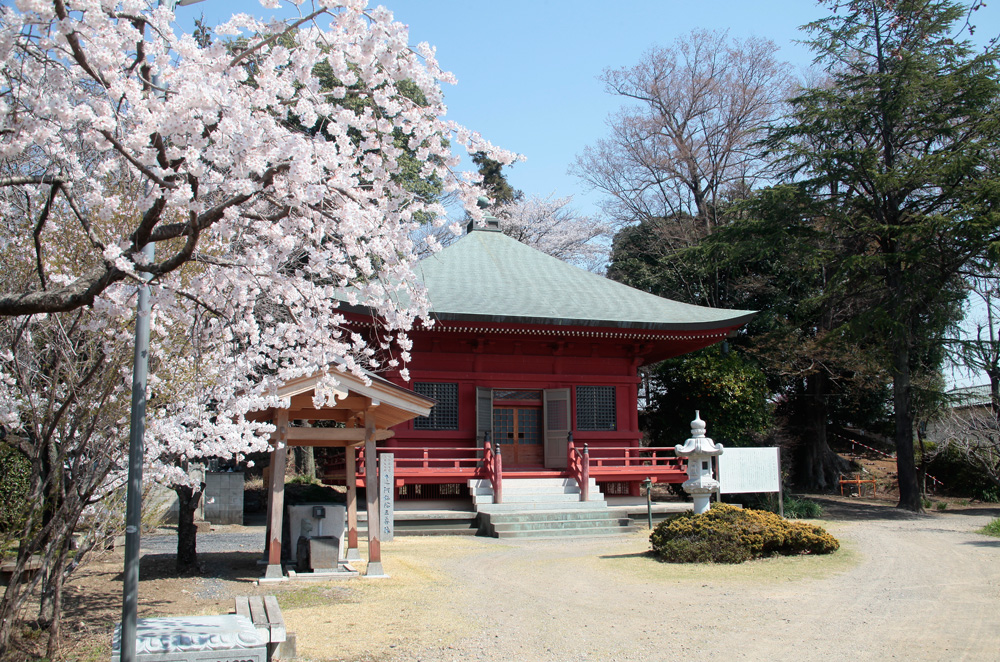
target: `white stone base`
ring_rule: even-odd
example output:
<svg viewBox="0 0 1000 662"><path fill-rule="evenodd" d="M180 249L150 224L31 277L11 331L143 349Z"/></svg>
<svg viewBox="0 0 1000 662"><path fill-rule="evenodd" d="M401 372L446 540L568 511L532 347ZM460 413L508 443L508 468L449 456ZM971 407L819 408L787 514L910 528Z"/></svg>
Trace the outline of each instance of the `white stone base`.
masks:
<svg viewBox="0 0 1000 662"><path fill-rule="evenodd" d="M136 637L136 662L267 662L267 641L256 629L247 617L236 615L217 616L145 618L137 620ZM121 648L121 625L117 624L113 638L112 647L112 662L120 662Z"/></svg>

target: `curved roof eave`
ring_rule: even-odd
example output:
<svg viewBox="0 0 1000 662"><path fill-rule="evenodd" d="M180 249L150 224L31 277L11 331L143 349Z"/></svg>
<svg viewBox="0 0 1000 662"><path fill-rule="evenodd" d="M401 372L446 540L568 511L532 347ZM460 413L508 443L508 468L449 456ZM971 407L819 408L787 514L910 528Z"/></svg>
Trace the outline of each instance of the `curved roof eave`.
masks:
<svg viewBox="0 0 1000 662"><path fill-rule="evenodd" d="M536 317L501 315L447 313L433 312L432 317L443 322L477 322L484 323L574 326L670 331L700 331L739 327L749 322L757 313L753 311L725 311L744 314L712 321L692 322L666 322L662 323L639 321L607 320Z"/></svg>
<svg viewBox="0 0 1000 662"><path fill-rule="evenodd" d="M756 311L717 309L682 303L651 294L576 267L495 231L472 231L453 244L426 258L417 265L418 274L427 289L433 318L443 321L466 321L694 331L740 326L751 320Z"/></svg>

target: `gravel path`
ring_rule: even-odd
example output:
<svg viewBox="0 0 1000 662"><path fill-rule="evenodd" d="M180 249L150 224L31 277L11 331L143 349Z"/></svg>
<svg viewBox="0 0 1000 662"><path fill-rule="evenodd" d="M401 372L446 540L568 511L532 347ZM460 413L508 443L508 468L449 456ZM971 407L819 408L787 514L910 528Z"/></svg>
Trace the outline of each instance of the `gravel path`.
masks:
<svg viewBox="0 0 1000 662"><path fill-rule="evenodd" d="M286 617L298 632L300 654L314 660L463 660L520 661L717 659L754 661L775 660L1000 660L1000 540L973 533L1000 512L984 510L914 516L885 507L830 501L828 529L844 543L842 551L829 557L773 559L736 566L680 566L655 563L642 554L648 547L644 534L608 539L553 540L522 542L452 539L455 551L427 559L424 541L401 539L384 547L383 558L390 578L381 590L368 588L380 582L366 581L355 604L288 611ZM331 640L333 624L346 622L361 626ZM364 648L350 647L342 637L359 638ZM402 633L395 625L405 618L409 629Z"/></svg>
<svg viewBox="0 0 1000 662"><path fill-rule="evenodd" d="M265 527L238 527L232 526L216 531L197 534L197 551L207 553L245 551L264 551ZM140 545L142 554L175 554L177 550L177 535L174 530L142 535Z"/></svg>

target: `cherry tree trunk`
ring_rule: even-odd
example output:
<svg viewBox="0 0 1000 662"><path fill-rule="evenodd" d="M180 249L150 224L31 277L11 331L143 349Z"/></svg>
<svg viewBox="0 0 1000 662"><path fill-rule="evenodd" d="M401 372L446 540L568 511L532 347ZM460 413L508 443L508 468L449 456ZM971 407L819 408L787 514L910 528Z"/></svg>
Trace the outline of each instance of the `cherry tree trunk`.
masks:
<svg viewBox="0 0 1000 662"><path fill-rule="evenodd" d="M173 486L178 498L178 537L176 567L177 574L184 574L196 571L198 566L197 557L197 526L195 522L195 515L206 484L202 483L197 490L189 486Z"/></svg>

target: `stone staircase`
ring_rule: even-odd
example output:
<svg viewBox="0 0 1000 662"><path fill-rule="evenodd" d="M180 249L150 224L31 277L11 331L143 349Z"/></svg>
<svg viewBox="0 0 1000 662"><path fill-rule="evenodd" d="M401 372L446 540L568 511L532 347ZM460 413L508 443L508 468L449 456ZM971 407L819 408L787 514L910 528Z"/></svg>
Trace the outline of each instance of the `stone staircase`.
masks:
<svg viewBox="0 0 1000 662"><path fill-rule="evenodd" d="M502 538L529 538L576 536L608 536L638 530L630 518L620 516L612 512L595 482L591 480L588 501L581 501L579 487L573 478L515 478L505 477L503 483L503 504L493 504L493 489L488 480L473 479L468 482L475 509L479 514L479 534Z"/></svg>

